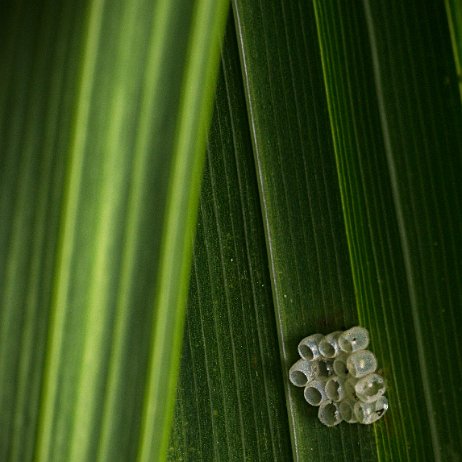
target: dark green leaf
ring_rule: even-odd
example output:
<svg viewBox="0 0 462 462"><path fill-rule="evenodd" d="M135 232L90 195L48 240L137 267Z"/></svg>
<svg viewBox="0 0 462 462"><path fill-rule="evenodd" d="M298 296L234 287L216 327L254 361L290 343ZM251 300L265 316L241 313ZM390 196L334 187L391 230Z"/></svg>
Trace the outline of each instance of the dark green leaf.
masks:
<svg viewBox="0 0 462 462"><path fill-rule="evenodd" d="M353 6L340 1L316 2L317 18L347 229L353 273L361 322L370 328L383 373L389 382L390 410L383 422L375 427L379 452L382 458L389 460L428 460L432 452L435 460L457 460L460 450L462 400L460 394L462 377L460 367L462 348L458 327L462 321L462 292L460 283L462 242L457 236L462 224L460 201L462 189L456 175L462 168L462 117L444 5L393 1L385 3L364 1Z"/></svg>
<svg viewBox="0 0 462 462"><path fill-rule="evenodd" d="M293 449L297 460L374 460L374 441L371 427L343 424L333 429L322 426L317 418L317 409L309 407L303 399L303 392L288 383L287 370L297 358L297 344L304 336L318 332L326 333L357 324L357 315L331 137L313 9L304 2L262 2L260 7L243 0L236 0L233 4L236 19L255 155L268 250L290 425L293 438Z"/></svg>
<svg viewBox="0 0 462 462"><path fill-rule="evenodd" d="M460 94L462 98L462 3L458 0L446 0L445 2L452 42L454 55L459 83Z"/></svg>
<svg viewBox="0 0 462 462"><path fill-rule="evenodd" d="M233 21L230 21L222 55L221 77L219 83L207 154L207 163L201 198L199 220L195 249L178 399L169 455L170 461L290 460L291 451L284 400L284 396L264 238L252 150Z"/></svg>

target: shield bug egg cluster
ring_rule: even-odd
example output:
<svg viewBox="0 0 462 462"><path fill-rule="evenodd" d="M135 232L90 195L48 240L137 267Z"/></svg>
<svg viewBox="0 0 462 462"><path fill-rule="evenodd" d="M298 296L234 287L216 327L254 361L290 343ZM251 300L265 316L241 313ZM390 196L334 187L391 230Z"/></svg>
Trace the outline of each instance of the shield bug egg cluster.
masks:
<svg viewBox="0 0 462 462"><path fill-rule="evenodd" d="M314 334L302 339L298 346L300 358L289 370L289 378L293 385L304 388L304 398L310 405L319 407L318 418L325 426L334 426L343 421L349 423L372 424L381 418L388 409L388 402L384 394L386 390L386 384L384 379L377 371L377 361L375 355L370 351L366 349L369 344L369 333L364 327L356 326L344 331L336 331L326 335Z"/></svg>

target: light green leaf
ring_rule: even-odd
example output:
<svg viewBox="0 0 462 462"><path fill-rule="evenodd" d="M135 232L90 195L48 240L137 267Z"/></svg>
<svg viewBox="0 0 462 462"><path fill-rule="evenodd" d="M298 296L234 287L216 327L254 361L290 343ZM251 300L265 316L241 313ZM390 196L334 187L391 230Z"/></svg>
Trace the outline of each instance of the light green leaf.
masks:
<svg viewBox="0 0 462 462"><path fill-rule="evenodd" d="M2 234L2 283L0 389L2 412L1 460L75 461L94 460L159 460L166 453L175 387L208 120L210 116L220 46L227 10L227 1L164 1L106 2L101 0L87 3L68 1L58 5L50 1L32 9L26 2L4 8L3 20L9 33L2 57L5 68L2 99Z"/></svg>

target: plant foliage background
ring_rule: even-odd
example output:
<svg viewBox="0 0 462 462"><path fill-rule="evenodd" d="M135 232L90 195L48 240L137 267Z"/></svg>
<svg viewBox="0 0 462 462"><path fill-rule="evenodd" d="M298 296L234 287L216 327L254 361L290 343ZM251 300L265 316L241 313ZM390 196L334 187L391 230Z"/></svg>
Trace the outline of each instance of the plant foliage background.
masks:
<svg viewBox="0 0 462 462"><path fill-rule="evenodd" d="M252 461L417 460L457 461L462 457L461 342L462 207L462 117L460 93L461 2L337 1L249 1L171 0L29 2L23 1L1 3L0 168L0 459L7 461L177 461L248 460ZM341 424L333 429L322 426L300 392L289 384L286 372L297 357L297 342L307 334L347 328L358 323L370 329L373 349L389 385L390 409L382 420L371 426Z"/></svg>

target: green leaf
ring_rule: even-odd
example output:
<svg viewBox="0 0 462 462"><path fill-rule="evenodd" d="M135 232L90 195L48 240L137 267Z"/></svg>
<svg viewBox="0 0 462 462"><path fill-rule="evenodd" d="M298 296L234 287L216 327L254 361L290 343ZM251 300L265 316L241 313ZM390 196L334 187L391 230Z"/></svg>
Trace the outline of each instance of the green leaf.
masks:
<svg viewBox="0 0 462 462"><path fill-rule="evenodd" d="M26 2L2 6L6 35L2 58L6 70L2 84L1 254L2 282L0 388L2 414L1 459L6 460L70 461L99 460L160 460L167 450L178 363L207 127L211 111L219 52L227 10L227 1L168 1L100 2L48 2L32 7Z"/></svg>
<svg viewBox="0 0 462 462"><path fill-rule="evenodd" d="M442 199L430 188L424 192L421 185L432 184L434 175L419 165L416 148L396 151L411 163L398 185L414 183L413 204L420 207L420 216L408 211L406 226L432 251L431 257L413 250L410 261L412 280L408 278L397 211L412 191L395 198L384 138L372 51L375 45L363 3L318 2L315 11L302 2L256 3L235 0L233 6L249 120L264 227L292 445L292 454L280 455L280 460L426 460L433 455L432 427L451 436L435 445L435 457L440 460L457 460L458 418L449 409L461 405L456 393L461 373L456 369L459 347L453 332L446 338L440 336L457 316L454 302L460 296L455 273L450 287L442 288L441 279L428 277L433 265L456 268L460 248L456 245L458 211L451 217L441 214L445 200L457 211L456 180L450 181ZM256 430L241 402L249 402L263 413L265 404L253 396L253 390L242 386L246 356L236 356L241 366L227 371L224 365L236 338L247 339L235 328L234 317L244 326L253 321L250 311L229 313L225 294L246 294L242 287L236 292L235 278L226 257L238 246L253 246L257 230L242 237L230 223L228 195L240 184L229 172L234 168L213 160L223 155L212 131L208 154L210 170L206 175L202 199L204 205L198 242L188 316L181 385L177 404L174 437L171 441L171 460L231 460L240 459L267 460L266 453L258 454L259 438L245 439ZM411 123L415 115L422 125L433 127L430 135L421 137L420 151L426 153L425 162L441 172L445 163L458 172L459 157L450 158L449 151L460 153L458 96L442 4L419 19L416 4L399 7L397 1L390 12L375 12L376 18L391 15L377 35L384 38L378 56L388 60L386 96L402 91L412 96L404 108L395 104L392 121L405 119L407 131L395 127L395 140L415 139L416 125ZM297 358L296 345L305 334L343 329L359 322L372 332L372 350L379 356L379 368L388 381L390 408L384 419L370 427L344 424L334 428L323 427L316 419L316 410L307 406L300 393L287 380L287 370ZM436 223L444 223L454 252L445 247L437 255L430 241L433 229L423 228L419 217L432 205ZM238 103L226 109L218 92L215 123L226 133L226 117L236 120L239 116ZM427 357L438 374L449 370L450 387L434 380L426 383L419 363ZM435 308L420 314L420 307L412 306L410 292L419 284L425 297L432 298ZM415 315L432 340L422 348L415 325ZM224 71L233 68L226 51L233 46L228 35L223 56ZM223 229L232 229L235 241L220 237ZM236 200L244 215L254 208ZM233 87L228 81L226 98L232 101ZM447 416L454 420L452 430L441 420ZM246 151L237 148L235 158L238 163ZM259 338L271 332L257 325ZM257 363L266 364L263 353L257 351ZM430 46L429 24L433 24L434 43ZM245 131L244 124L233 123L239 134ZM446 50L435 60L435 48ZM433 52L427 61L421 48ZM406 78L399 74L409 61ZM205 381L208 396L199 392ZM426 412L429 401L436 414ZM437 341L445 354L440 358ZM412 71L424 78L412 79ZM418 171L414 179L409 168ZM424 388L430 389L430 402Z"/></svg>
<svg viewBox="0 0 462 462"><path fill-rule="evenodd" d="M306 2L280 2L258 8L244 1L236 0L233 4L235 12L252 135L267 243L289 418L295 457L299 460L329 460L333 457L342 460L371 460L375 451L371 427L344 424L333 429L325 427L317 420L317 409L309 407L303 399L303 393L288 382L288 370L298 357L297 344L305 336L319 331L326 333L356 324L357 318L334 156L322 76L322 71L313 10Z"/></svg>
<svg viewBox="0 0 462 462"><path fill-rule="evenodd" d="M207 161L201 197L198 231L195 248L183 355L174 426L172 432L169 460L211 461L216 460L283 460L290 457L290 446L269 276L253 158L234 27L230 20L222 54L222 63L207 153Z"/></svg>
<svg viewBox="0 0 462 462"><path fill-rule="evenodd" d="M461 134L462 114L457 92L457 80L452 57L444 5L391 1L386 4L365 1L352 6L340 1L315 2L326 84L358 306L361 322L370 329L379 360L389 384L390 411L382 424L375 426L379 454L386 460L426 460L432 452L435 460L456 460L460 445L462 403L459 392L462 378L460 368L462 348L458 327L462 323L460 278L461 270L461 241L456 236L462 224L459 200L462 190L455 173L461 170L462 138Z"/></svg>
<svg viewBox="0 0 462 462"><path fill-rule="evenodd" d="M446 9L453 48L454 57L456 66L459 83L459 88L462 98L462 3L457 0L445 0Z"/></svg>
<svg viewBox="0 0 462 462"><path fill-rule="evenodd" d="M235 0L221 57L221 72L216 96L215 83L227 9L227 0L41 1L19 1L0 4L0 215L0 427L0 459L7 461L120 461L297 460L304 461L459 460L462 429L460 311L462 299L461 183L462 151L458 2L380 2ZM318 422L316 409L304 403L302 391L289 384L288 369L297 358L297 344L306 334L343 329L359 323L368 328L388 389L390 408L382 420L371 426L341 424L329 429ZM187 293L189 297L183 358L180 354ZM215 95L215 105L203 173L206 135ZM172 435L170 431L175 393L177 397Z"/></svg>

